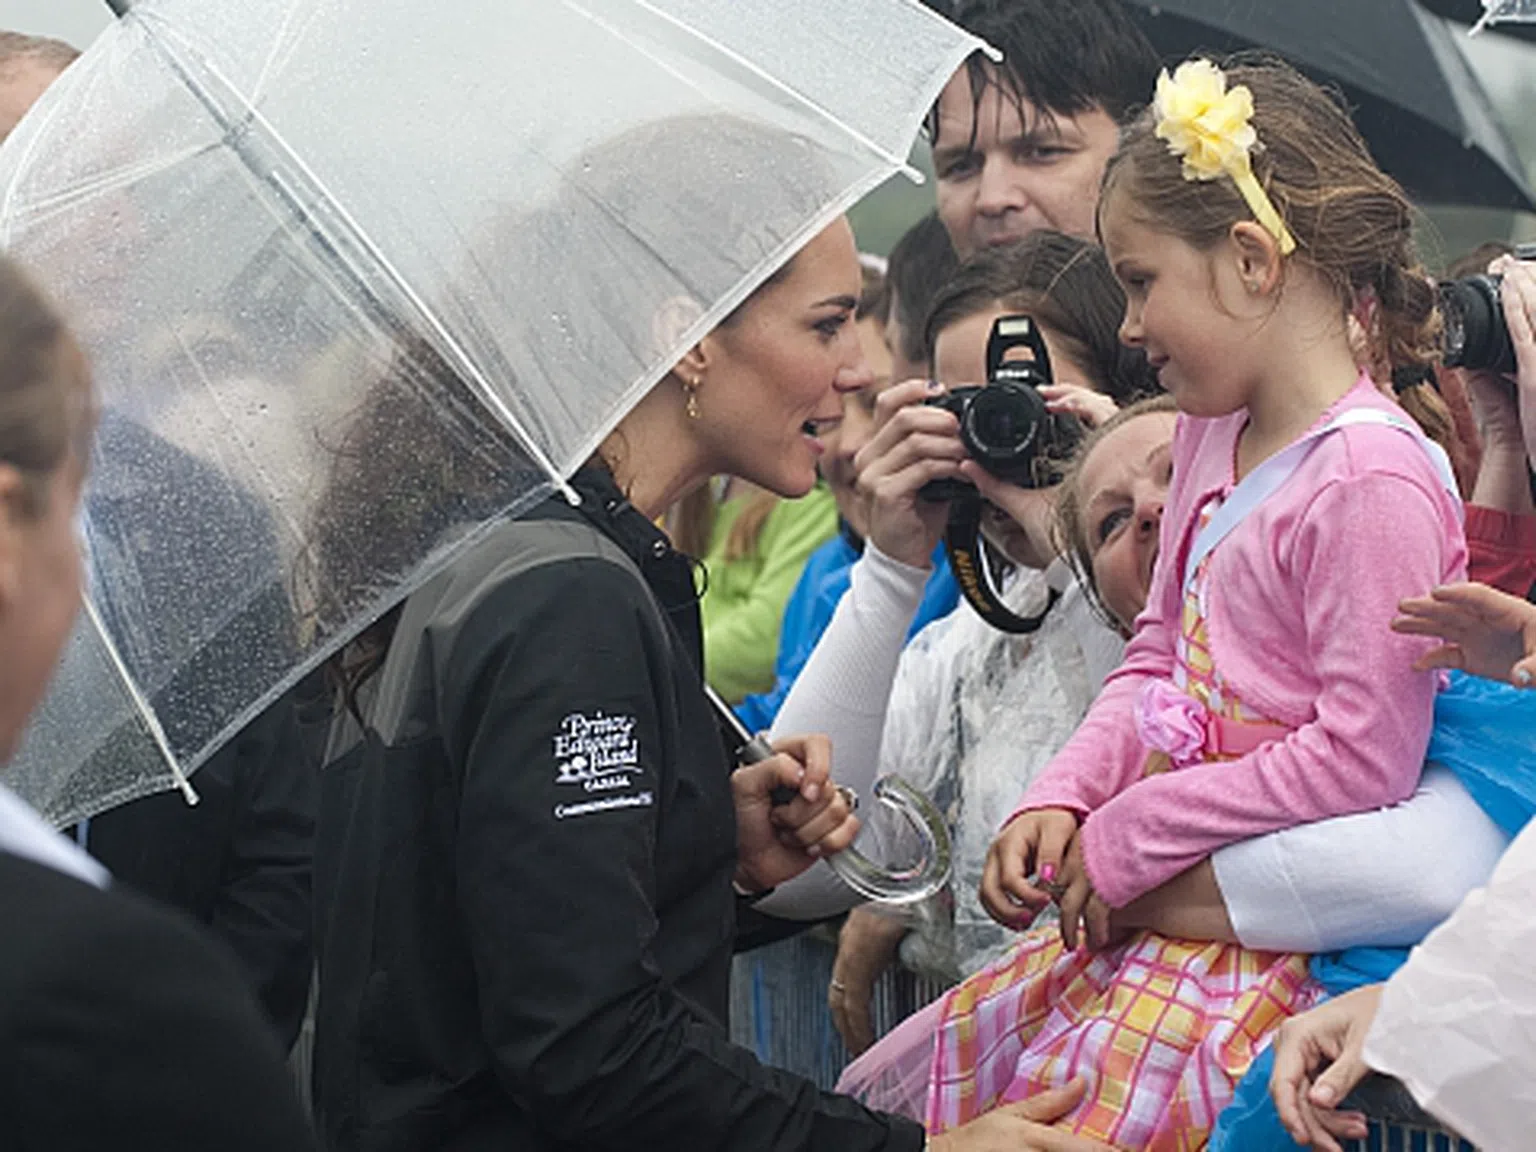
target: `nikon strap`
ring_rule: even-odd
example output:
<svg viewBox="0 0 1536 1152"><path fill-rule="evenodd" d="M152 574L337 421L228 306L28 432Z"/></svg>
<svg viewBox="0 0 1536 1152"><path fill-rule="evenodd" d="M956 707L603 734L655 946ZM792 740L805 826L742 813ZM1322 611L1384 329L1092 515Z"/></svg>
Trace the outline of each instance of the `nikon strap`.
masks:
<svg viewBox="0 0 1536 1152"><path fill-rule="evenodd" d="M952 501L944 539L951 570L963 595L977 613L992 627L1010 634L1029 634L1038 630L1062 593L1051 587L1045 607L1036 615L1023 618L1005 604L993 582L980 530L983 503L979 495L968 494Z"/></svg>

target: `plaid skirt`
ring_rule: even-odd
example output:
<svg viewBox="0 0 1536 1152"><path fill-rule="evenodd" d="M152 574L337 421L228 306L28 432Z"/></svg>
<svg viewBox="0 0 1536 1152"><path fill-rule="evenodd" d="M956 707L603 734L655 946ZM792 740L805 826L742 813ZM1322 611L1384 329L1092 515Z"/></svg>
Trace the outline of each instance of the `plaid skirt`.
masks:
<svg viewBox="0 0 1536 1152"><path fill-rule="evenodd" d="M1102 953L1066 951L1054 928L1027 932L1017 948L952 990L941 1004L925 1119L930 1132L941 1133L995 1108L1082 1076L1089 1086L1083 1102L1057 1126L1126 1149L1169 1152L1203 1149L1219 1113L1231 1101L1235 1086L1281 1022L1313 1006L1321 996L1303 955L1255 951L1236 945L1186 942L1146 932Z"/></svg>

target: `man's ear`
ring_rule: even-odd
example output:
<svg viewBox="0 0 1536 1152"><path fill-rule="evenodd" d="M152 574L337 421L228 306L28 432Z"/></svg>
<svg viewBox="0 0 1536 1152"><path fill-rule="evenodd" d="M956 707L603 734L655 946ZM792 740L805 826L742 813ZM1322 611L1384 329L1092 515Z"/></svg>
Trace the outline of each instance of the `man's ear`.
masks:
<svg viewBox="0 0 1536 1152"><path fill-rule="evenodd" d="M1248 292L1256 296L1270 296L1277 289L1283 279L1283 260L1277 241L1264 226L1255 221L1243 220L1232 225L1228 236L1236 256L1238 274Z"/></svg>

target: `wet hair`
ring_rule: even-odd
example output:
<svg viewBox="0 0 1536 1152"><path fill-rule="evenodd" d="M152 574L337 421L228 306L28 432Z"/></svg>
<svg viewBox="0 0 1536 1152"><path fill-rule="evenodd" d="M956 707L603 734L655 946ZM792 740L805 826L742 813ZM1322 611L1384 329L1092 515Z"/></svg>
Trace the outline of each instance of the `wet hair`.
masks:
<svg viewBox="0 0 1536 1152"><path fill-rule="evenodd" d="M60 71L72 64L81 54L79 50L64 41L52 38L28 35L12 31L0 30L0 77L17 62L28 61Z"/></svg>
<svg viewBox="0 0 1536 1152"><path fill-rule="evenodd" d="M1121 405L1161 390L1142 350L1128 348L1119 341L1118 331L1125 307L1124 293L1112 273L1099 245L1050 230L1038 230L1011 246L984 249L969 257L934 297L924 327L924 342L931 355L940 332L956 322L999 305L1011 312L1027 313L1063 343L1067 352L1092 375L1089 385Z"/></svg>
<svg viewBox="0 0 1536 1152"><path fill-rule="evenodd" d="M1419 379L1439 360L1441 326L1434 283L1420 261L1413 235L1415 209L1401 186L1378 167L1337 94L1324 89L1272 54L1244 53L1220 63L1230 86L1246 85L1252 93L1257 144L1252 157L1253 173L1298 243L1290 258L1310 266L1336 293L1342 313L1360 316L1373 354L1393 378L1380 384ZM1154 114L1148 108L1123 129L1119 146L1106 167L1098 213L1114 200L1143 224L1207 251L1227 237L1234 223L1254 220L1253 212L1231 179L1185 180L1179 160L1156 135ZM1426 383L1398 387L1399 400L1433 438L1443 441L1452 425L1444 404Z"/></svg>
<svg viewBox="0 0 1536 1152"><path fill-rule="evenodd" d="M931 352L925 337L925 321L934 295L955 272L959 264L950 236L936 213L930 213L907 230L890 252L886 274L887 294L891 297L901 335L902 348L896 350L911 363L928 363Z"/></svg>
<svg viewBox="0 0 1536 1152"><path fill-rule="evenodd" d="M1072 569L1090 604L1103 621L1115 630L1125 632L1131 623L1119 621L1103 602L1093 570L1094 551L1088 526L1084 520L1083 494L1079 489L1082 470L1097 445L1117 429L1142 416L1153 413L1177 413L1175 399L1165 394L1144 398L1123 409L1087 435L1070 463L1057 496L1053 529L1057 547Z"/></svg>
<svg viewBox="0 0 1536 1152"><path fill-rule="evenodd" d="M949 16L956 24L991 44L1004 55L999 65L977 52L965 62L975 109L988 87L996 86L1010 99L1027 101L1043 114L1075 115L1098 106L1118 123L1130 110L1147 101L1160 67L1160 58L1121 0L958 0ZM926 121L929 137L937 145L938 120L936 105Z"/></svg>
<svg viewBox="0 0 1536 1152"><path fill-rule="evenodd" d="M89 403L89 386L83 358L58 311L15 261L0 253L0 461L22 474L22 513L36 517L46 509L46 486L73 450L84 454L91 424L86 415Z"/></svg>

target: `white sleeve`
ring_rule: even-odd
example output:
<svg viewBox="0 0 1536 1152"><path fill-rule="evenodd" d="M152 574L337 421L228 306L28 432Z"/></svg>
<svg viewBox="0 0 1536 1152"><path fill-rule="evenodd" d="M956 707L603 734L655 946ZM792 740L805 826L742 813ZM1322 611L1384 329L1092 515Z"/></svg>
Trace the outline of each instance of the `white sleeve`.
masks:
<svg viewBox="0 0 1536 1152"><path fill-rule="evenodd" d="M833 755L833 778L866 799L879 772L882 734L893 684L908 631L920 605L929 572L895 561L868 542L863 555L851 570L850 585L775 719L773 734L824 733L831 739ZM754 905L759 912L790 919L821 919L852 908L862 899L843 884L825 863L819 863Z"/></svg>
<svg viewBox="0 0 1536 1152"><path fill-rule="evenodd" d="M1231 845L1212 855L1215 876L1236 935L1245 946L1267 950L1322 952L1357 946L1403 946L1413 944L1450 915L1466 894L1487 880L1509 840L1475 802L1451 772L1431 764L1414 795L1399 805L1303 825Z"/></svg>
<svg viewBox="0 0 1536 1152"><path fill-rule="evenodd" d="M1450 918L1413 951L1405 965L1385 985L1376 1018L1365 1042L1364 1057L1369 1066L1404 1081L1419 1104L1476 1146L1491 1151L1531 1147L1531 1120L1536 1114L1536 974L1531 961L1536 952L1536 920L1531 901L1536 888L1536 824L1516 837L1485 888L1470 894Z"/></svg>

